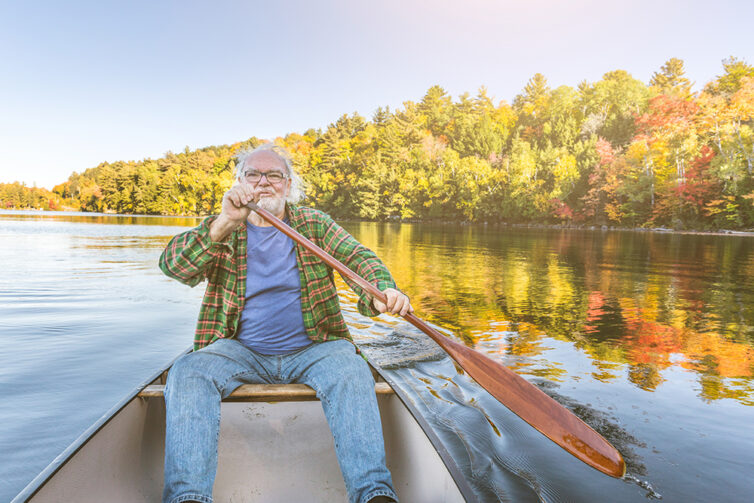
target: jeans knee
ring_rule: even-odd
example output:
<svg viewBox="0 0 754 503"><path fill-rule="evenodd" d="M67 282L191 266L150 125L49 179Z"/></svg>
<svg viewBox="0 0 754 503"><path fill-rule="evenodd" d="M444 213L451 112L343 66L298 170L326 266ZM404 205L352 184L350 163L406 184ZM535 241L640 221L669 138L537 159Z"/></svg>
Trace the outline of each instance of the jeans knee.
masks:
<svg viewBox="0 0 754 503"><path fill-rule="evenodd" d="M182 356L174 362L169 371L166 383L168 387L176 383L184 381L197 372L195 366L192 362L193 358L192 358L193 352Z"/></svg>
<svg viewBox="0 0 754 503"><path fill-rule="evenodd" d="M338 362L346 376L358 381L369 381L373 382L373 377L368 363L358 354L347 354L342 356L339 362Z"/></svg>
<svg viewBox="0 0 754 503"><path fill-rule="evenodd" d="M192 393L205 388L209 385L216 387L210 372L209 373L201 361L203 355L196 353L189 353L176 360L168 373L165 391L166 395L177 393Z"/></svg>
<svg viewBox="0 0 754 503"><path fill-rule="evenodd" d="M327 389L331 393L338 392L350 394L367 392L374 387L374 380L368 365L361 357L354 355L354 357L337 355L333 358L331 371L325 372L325 375L321 377L320 381Z"/></svg>

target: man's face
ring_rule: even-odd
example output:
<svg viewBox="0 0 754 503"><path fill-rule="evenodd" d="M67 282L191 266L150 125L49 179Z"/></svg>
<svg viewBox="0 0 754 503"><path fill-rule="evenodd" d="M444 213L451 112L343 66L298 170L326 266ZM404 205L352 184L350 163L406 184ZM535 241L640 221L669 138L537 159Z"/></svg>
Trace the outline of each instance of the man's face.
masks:
<svg viewBox="0 0 754 503"><path fill-rule="evenodd" d="M261 207L277 216L283 215L286 200L292 181L288 178L286 165L275 153L262 151L254 155L245 162L241 177L241 182L249 185L253 188L254 202ZM281 178L276 182L275 177ZM271 181L267 176L273 177Z"/></svg>

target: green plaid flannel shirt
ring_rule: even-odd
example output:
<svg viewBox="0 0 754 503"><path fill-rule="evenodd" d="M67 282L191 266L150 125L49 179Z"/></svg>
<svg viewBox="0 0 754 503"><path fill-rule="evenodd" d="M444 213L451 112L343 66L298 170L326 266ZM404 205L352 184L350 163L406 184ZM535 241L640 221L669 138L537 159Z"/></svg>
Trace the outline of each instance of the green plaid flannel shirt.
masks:
<svg viewBox="0 0 754 503"><path fill-rule="evenodd" d="M199 315L194 342L194 351L204 347L218 339L236 336L238 324L245 301L247 261L247 234L243 223L221 242L213 242L210 237L209 227L215 216L206 219L197 227L173 237L159 259L159 267L168 276L193 287L207 279L208 283ZM309 208L287 205L287 214L291 226L379 289L397 288L388 270L376 255L357 241L325 213ZM301 287L301 304L304 324L309 338L316 342L351 337L341 312L333 276L333 270L313 254L296 243L296 251ZM359 297L357 308L364 316L376 316L380 313L374 308L369 295L347 278L346 281Z"/></svg>

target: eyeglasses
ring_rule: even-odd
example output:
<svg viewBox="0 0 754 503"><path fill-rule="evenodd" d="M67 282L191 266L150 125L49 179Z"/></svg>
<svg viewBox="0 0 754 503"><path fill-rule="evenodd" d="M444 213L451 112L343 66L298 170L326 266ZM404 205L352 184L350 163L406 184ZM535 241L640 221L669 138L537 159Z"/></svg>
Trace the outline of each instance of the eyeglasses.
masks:
<svg viewBox="0 0 754 503"><path fill-rule="evenodd" d="M261 181L262 177L265 177L269 183L273 184L277 184L281 183L285 179L289 177L281 172L275 171L265 172L261 172L254 170L247 170L242 173L248 183L257 183Z"/></svg>

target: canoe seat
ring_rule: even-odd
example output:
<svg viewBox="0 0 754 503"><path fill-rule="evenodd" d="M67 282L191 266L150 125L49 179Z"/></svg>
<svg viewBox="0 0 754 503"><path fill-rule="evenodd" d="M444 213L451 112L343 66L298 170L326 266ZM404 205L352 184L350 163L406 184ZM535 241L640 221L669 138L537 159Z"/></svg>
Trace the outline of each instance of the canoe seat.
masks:
<svg viewBox="0 0 754 503"><path fill-rule="evenodd" d="M317 400L315 392L312 388L304 384L248 384L240 386L222 401L229 402L273 402L296 401L313 401ZM146 386L137 396L143 398L163 398L165 385L155 385ZM395 393L386 382L375 382L375 392L379 395L387 395Z"/></svg>

